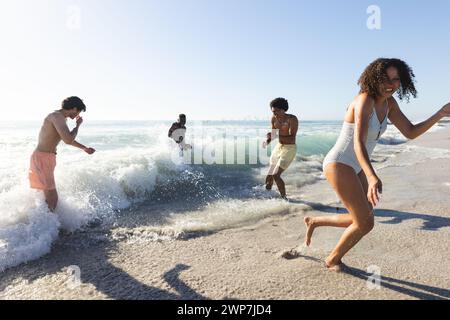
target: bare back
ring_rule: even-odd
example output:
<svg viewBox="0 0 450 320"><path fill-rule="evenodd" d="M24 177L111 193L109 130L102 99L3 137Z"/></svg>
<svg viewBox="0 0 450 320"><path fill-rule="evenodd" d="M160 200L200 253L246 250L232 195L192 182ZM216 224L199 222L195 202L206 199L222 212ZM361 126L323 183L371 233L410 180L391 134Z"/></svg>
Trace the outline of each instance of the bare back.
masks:
<svg viewBox="0 0 450 320"><path fill-rule="evenodd" d="M47 116L44 120L43 124L40 130L37 149L38 151L52 153L56 153L57 146L62 139L55 126L55 124L61 126L65 126L68 130L65 118L59 111L55 111Z"/></svg>

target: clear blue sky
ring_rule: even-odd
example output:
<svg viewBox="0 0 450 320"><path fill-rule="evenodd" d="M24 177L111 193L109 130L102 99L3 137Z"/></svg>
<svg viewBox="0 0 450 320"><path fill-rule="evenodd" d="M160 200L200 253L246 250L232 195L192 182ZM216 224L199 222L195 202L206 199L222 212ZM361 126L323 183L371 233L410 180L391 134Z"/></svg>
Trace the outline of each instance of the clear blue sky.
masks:
<svg viewBox="0 0 450 320"><path fill-rule="evenodd" d="M356 81L366 65L378 57L398 57L409 63L416 73L419 98L401 106L406 114L414 120L425 117L450 100L450 0L424 1L390 0L374 1L356 0L334 1L181 0L177 1L113 0L0 0L0 34L2 41L0 53L0 85L2 93L2 119L41 119L46 113L59 106L61 100L68 95L79 95L89 107L84 119L135 119L140 120L173 119L181 112L187 113L188 119L266 119L269 115L268 102L281 95L289 100L292 112L305 120L341 120L348 103L357 93ZM381 12L381 30L369 30L366 25L368 5L379 5ZM79 28L70 28L66 25L74 17L73 4L81 10Z"/></svg>

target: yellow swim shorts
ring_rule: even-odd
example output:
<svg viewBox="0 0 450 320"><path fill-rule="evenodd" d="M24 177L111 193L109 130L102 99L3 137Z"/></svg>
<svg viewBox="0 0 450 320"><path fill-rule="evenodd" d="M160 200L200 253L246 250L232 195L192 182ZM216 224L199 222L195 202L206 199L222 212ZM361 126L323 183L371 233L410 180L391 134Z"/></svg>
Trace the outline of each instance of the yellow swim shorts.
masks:
<svg viewBox="0 0 450 320"><path fill-rule="evenodd" d="M282 168L284 170L286 170L295 158L296 156L297 150L297 146L294 144L285 145L280 143L278 143L274 149L273 148L272 153L270 159L270 164L272 167L274 166Z"/></svg>

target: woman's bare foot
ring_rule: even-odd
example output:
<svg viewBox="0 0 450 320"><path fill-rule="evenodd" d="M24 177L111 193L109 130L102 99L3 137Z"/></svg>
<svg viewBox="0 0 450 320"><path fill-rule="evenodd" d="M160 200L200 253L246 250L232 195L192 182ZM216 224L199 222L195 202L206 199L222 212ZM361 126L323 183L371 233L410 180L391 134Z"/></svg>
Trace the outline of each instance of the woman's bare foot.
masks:
<svg viewBox="0 0 450 320"><path fill-rule="evenodd" d="M305 217L304 220L306 227L305 244L307 246L309 246L311 242L311 238L314 230L315 228L314 219L311 217Z"/></svg>
<svg viewBox="0 0 450 320"><path fill-rule="evenodd" d="M342 272L345 266L340 259L338 262L332 260L334 259L330 258L327 258L325 261L325 265L327 269L333 271L338 272Z"/></svg>

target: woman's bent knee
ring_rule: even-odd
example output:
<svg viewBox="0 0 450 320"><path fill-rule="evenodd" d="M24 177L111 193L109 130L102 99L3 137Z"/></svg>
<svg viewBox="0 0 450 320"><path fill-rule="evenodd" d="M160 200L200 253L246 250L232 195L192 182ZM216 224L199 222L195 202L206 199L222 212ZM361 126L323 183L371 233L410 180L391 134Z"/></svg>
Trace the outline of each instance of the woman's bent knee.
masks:
<svg viewBox="0 0 450 320"><path fill-rule="evenodd" d="M365 234L368 234L374 227L374 217L372 213L370 213L370 216L363 220L357 222L357 226L360 231Z"/></svg>

